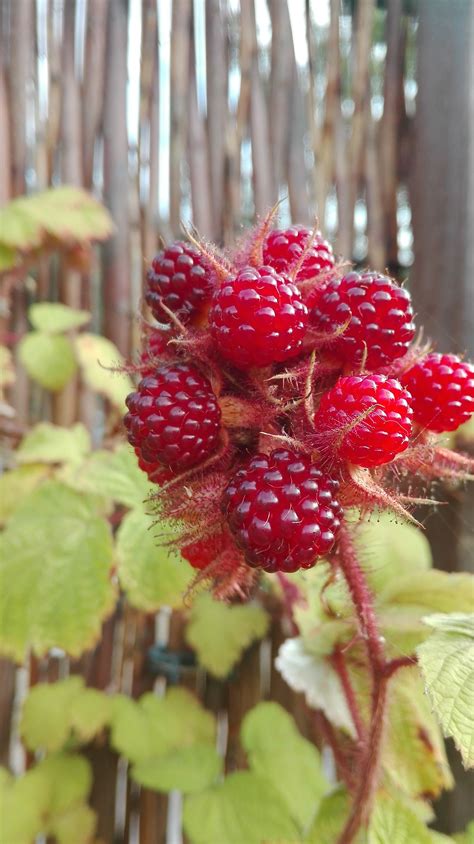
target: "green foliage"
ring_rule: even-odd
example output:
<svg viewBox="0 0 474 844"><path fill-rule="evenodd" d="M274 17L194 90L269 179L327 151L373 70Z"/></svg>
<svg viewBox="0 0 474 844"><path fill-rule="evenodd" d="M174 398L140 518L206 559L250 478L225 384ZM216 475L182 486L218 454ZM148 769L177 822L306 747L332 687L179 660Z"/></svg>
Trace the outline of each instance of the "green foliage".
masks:
<svg viewBox="0 0 474 844"><path fill-rule="evenodd" d="M63 248L68 249L81 244L86 245L93 241L105 241L112 233L113 227L109 212L89 194L76 187L65 186L47 190L31 196L15 199L0 210L0 274L20 267L41 251Z"/></svg>
<svg viewBox="0 0 474 844"><path fill-rule="evenodd" d="M465 831L454 836L454 841L458 844L474 844L474 821L471 821Z"/></svg>
<svg viewBox="0 0 474 844"><path fill-rule="evenodd" d="M328 783L322 772L319 755L314 746L300 735L293 720L279 704L269 702L257 705L245 718L241 730L242 745L246 751L251 768L260 776L272 784L291 815L301 828L305 828L313 818L319 802L328 789Z"/></svg>
<svg viewBox="0 0 474 844"><path fill-rule="evenodd" d="M112 544L109 526L96 513L90 499L53 480L48 480L27 496L11 517L0 539L0 650L21 662L29 646L40 656L54 646L60 647L76 657L93 644L99 635L102 621L114 605L115 591L110 578L112 559Z"/></svg>
<svg viewBox="0 0 474 844"><path fill-rule="evenodd" d="M98 450L94 452L83 462L68 473L68 482L81 491L97 494L126 507L143 509L146 500L152 492L152 486L148 481L146 475L139 469L133 449L124 443L112 451Z"/></svg>
<svg viewBox="0 0 474 844"><path fill-rule="evenodd" d="M88 844L94 831L96 821L94 813L85 802L89 794L92 782L90 766L83 757L75 755L55 754L47 758L18 779L14 779L4 769L0 769L0 809L2 840L6 844L30 844L39 835L54 836L58 844Z"/></svg>
<svg viewBox="0 0 474 844"><path fill-rule="evenodd" d="M42 463L48 464L63 463L79 463L90 450L91 446L90 439L87 429L80 422L69 428L65 428L46 422L42 422L35 426L23 439L15 454L17 462L21 464Z"/></svg>
<svg viewBox="0 0 474 844"><path fill-rule="evenodd" d="M452 839L428 829L412 810L403 803L390 796L382 794L376 801L368 831L367 844L416 844L446 844L453 843Z"/></svg>
<svg viewBox="0 0 474 844"><path fill-rule="evenodd" d="M405 668L397 673L390 683L390 705L387 718L383 759L383 765L391 784L395 784L403 795L425 799L436 799L442 790L452 788L453 780L449 767L441 734L437 723L431 712L429 702L423 692L423 687L417 668Z"/></svg>
<svg viewBox="0 0 474 844"><path fill-rule="evenodd" d="M59 391L67 384L76 372L77 366L73 345L67 337L39 332L29 332L21 341L19 345L19 357L29 376L41 386L52 391Z"/></svg>
<svg viewBox="0 0 474 844"><path fill-rule="evenodd" d="M177 554L171 555L168 549L159 545L152 529L152 520L140 509L135 509L126 515L118 531L116 549L119 575L122 587L126 591L128 599L133 606L148 612L156 610L165 605L176 607L182 606L183 598L192 576L192 567Z"/></svg>
<svg viewBox="0 0 474 844"><path fill-rule="evenodd" d="M213 842L224 844L260 844L264 841L297 841L297 828L283 804L269 782L255 773L246 771L233 773L225 779L223 783L199 794L189 796L185 803L183 820L185 832L194 844L209 844Z"/></svg>
<svg viewBox="0 0 474 844"><path fill-rule="evenodd" d="M434 632L417 650L420 665L427 692L435 712L440 721L445 736L452 737L461 754L466 767L474 767L474 723L472 706L474 698L474 614L454 613L450 615L436 614L426 617L425 622Z"/></svg>
<svg viewBox="0 0 474 844"><path fill-rule="evenodd" d="M48 466L33 463L24 465L0 475L0 525L4 524L21 504L23 500L48 474Z"/></svg>
<svg viewBox="0 0 474 844"><path fill-rule="evenodd" d="M228 606L206 594L201 596L194 602L186 632L186 639L196 652L200 662L208 671L218 677L225 677L246 648L255 640L263 637L268 627L269 618L262 608L256 605Z"/></svg>
<svg viewBox="0 0 474 844"><path fill-rule="evenodd" d="M32 750L46 750L50 752L61 749L73 737L82 743L88 742L107 725L110 719L111 707L110 699L104 694L94 689L85 688L83 679L79 676L73 676L54 684L39 684L30 691L23 708L20 726L20 733L26 747Z"/></svg>
<svg viewBox="0 0 474 844"><path fill-rule="evenodd" d="M194 696L181 687L168 690L165 697L159 698L152 694L146 694L137 703L124 696L118 696L112 701L111 738L113 746L133 763L132 774L134 779L150 788L165 791L176 789L191 792L201 790L214 782L221 770L222 762L215 749L215 721L211 714L205 711Z"/></svg>
<svg viewBox="0 0 474 844"><path fill-rule="evenodd" d="M115 345L105 337L87 333L80 333L74 340L76 353L84 381L91 389L106 397L116 407L123 412L125 399L134 387L132 380L124 371L119 371L124 365L124 360Z"/></svg>
<svg viewBox="0 0 474 844"><path fill-rule="evenodd" d="M347 792L343 789L338 789L324 798L321 802L319 810L315 818L305 839L306 844L335 844L343 828L349 814L351 802ZM365 836L361 833L355 840L355 844L363 844Z"/></svg>
<svg viewBox="0 0 474 844"><path fill-rule="evenodd" d="M61 303L53 302L41 302L32 305L29 309L28 313L29 319L34 329L40 332L51 334L56 334L69 331L87 324L91 320L91 315L88 311L75 309L69 307Z"/></svg>

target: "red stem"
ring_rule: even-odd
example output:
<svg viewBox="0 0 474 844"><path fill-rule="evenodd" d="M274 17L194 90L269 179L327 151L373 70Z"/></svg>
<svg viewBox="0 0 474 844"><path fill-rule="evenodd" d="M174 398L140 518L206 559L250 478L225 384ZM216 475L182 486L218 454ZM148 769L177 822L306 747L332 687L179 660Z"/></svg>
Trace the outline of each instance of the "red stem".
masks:
<svg viewBox="0 0 474 844"><path fill-rule="evenodd" d="M373 598L358 560L350 530L344 525L341 526L338 550L338 561L347 583L357 614L361 633L365 641L373 679L372 702L372 712L368 740L363 746L361 764L358 774L358 787L355 793L351 813L337 844L352 844L361 826L367 819L376 785L380 759L381 743L383 731L387 684L391 671L385 657L382 638L379 633L373 602Z"/></svg>
<svg viewBox="0 0 474 844"><path fill-rule="evenodd" d="M354 724L359 741L364 742L366 735L366 730L360 713L358 704L354 689L351 682L343 652L338 646L332 656L332 661L334 668L338 674L346 699L347 704Z"/></svg>

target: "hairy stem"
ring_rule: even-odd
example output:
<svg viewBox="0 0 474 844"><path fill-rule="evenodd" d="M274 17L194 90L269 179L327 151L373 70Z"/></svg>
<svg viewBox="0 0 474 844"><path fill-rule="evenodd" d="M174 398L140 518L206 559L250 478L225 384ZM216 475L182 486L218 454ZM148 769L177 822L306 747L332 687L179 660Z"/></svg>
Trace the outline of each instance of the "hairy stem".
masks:
<svg viewBox="0 0 474 844"><path fill-rule="evenodd" d="M383 640L380 636L371 592L359 563L350 531L346 526L342 526L340 534L338 561L347 583L357 615L361 634L364 639L371 669L373 685L372 692L372 709L368 740L362 744L360 766L358 773L358 785L355 792L351 813L338 841L338 844L352 844L362 824L367 820L376 786L380 760L381 743L383 732L387 685L391 672L384 653Z"/></svg>
<svg viewBox="0 0 474 844"><path fill-rule="evenodd" d="M366 729L360 713L356 695L348 672L347 667L342 650L337 647L332 656L332 664L338 675L342 686L348 707L357 735L359 741L364 742L366 735Z"/></svg>

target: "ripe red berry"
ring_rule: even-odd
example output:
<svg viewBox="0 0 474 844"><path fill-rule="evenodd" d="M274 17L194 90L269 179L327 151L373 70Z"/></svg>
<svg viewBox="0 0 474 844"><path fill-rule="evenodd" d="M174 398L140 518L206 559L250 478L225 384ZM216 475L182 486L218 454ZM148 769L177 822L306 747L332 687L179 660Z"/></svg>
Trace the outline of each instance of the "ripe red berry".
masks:
<svg viewBox="0 0 474 844"><path fill-rule="evenodd" d="M301 225L294 225L285 230L276 229L269 233L264 243L263 252L264 264L272 267L279 273L289 273L298 262L309 239L312 235L312 231ZM330 269L334 266L335 261L332 247L323 237L321 233L317 232L312 244L305 257L296 277L298 281L313 278L323 271Z"/></svg>
<svg viewBox="0 0 474 844"><path fill-rule="evenodd" d="M197 248L192 245L177 240L156 256L147 275L147 287L145 299L156 319L162 323L169 323L170 319L161 306L162 303L179 318L181 322L186 322L193 316L198 313L210 298L212 285L212 279L209 269Z"/></svg>
<svg viewBox="0 0 474 844"><path fill-rule="evenodd" d="M296 286L286 276L277 274L271 267L263 266L259 268L247 267L226 282L215 292L209 318L212 335L222 356L238 367L261 366L286 360L299 352L306 329L307 309Z"/></svg>
<svg viewBox="0 0 474 844"><path fill-rule="evenodd" d="M279 571L293 572L301 568L311 568L315 563L317 557L326 554L333 546L340 523L342 510L336 499L338 482L331 479L309 461L306 456L280 448L269 455L257 454L231 480L224 495L224 508L232 531L243 551L249 565L271 572Z"/></svg>
<svg viewBox="0 0 474 844"><path fill-rule="evenodd" d="M220 422L220 409L209 381L193 367L185 364L163 365L155 369L154 374L146 376L139 384L136 392L129 395L127 399L128 412L124 419L129 441L137 450L142 460L149 464L160 463L175 471L188 469L207 459L214 451L218 441Z"/></svg>
<svg viewBox="0 0 474 844"><path fill-rule="evenodd" d="M340 335L328 340L329 349L344 361L357 365L364 361L368 369L383 367L405 354L415 334L410 294L388 278L375 272L358 273L352 272L342 278L331 279L313 294L310 322L320 334L333 335L347 323L346 327Z"/></svg>
<svg viewBox="0 0 474 844"><path fill-rule="evenodd" d="M468 421L474 413L474 365L452 354L431 353L418 363L403 376L402 382L411 393L415 422L427 429L438 433L456 430L460 425Z"/></svg>
<svg viewBox="0 0 474 844"><path fill-rule="evenodd" d="M229 541L228 535L222 531L210 536L189 543L181 548L181 554L196 569L203 569L215 562L218 557L226 547Z"/></svg>
<svg viewBox="0 0 474 844"><path fill-rule="evenodd" d="M314 417L315 439L321 451L323 459L329 463L335 459L342 459L361 467L372 467L388 463L407 448L412 427L411 395L398 381L379 374L341 377L333 388L323 394L319 407Z"/></svg>

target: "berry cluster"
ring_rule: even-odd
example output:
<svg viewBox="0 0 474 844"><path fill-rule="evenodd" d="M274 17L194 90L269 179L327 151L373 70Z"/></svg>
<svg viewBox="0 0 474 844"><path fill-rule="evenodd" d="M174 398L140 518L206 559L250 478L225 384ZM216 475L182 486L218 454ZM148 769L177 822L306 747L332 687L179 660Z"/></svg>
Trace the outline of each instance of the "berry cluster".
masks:
<svg viewBox="0 0 474 844"><path fill-rule="evenodd" d="M435 434L456 429L474 413L474 367L454 355L434 354L416 342L410 294L391 279L379 273L346 271L319 232L295 225L284 231L271 228L271 214L242 245L225 257L212 247L176 242L157 255L147 276L145 298L156 321L145 327L144 346L137 368L142 375L136 390L127 398L126 430L141 467L155 483L158 512L180 527L176 543L202 577L213 579L216 591L225 597L249 591L258 570L288 572L312 567L320 557L330 558L336 551L344 507L389 508L409 518L411 480L464 477L471 468L468 460L439 445Z"/></svg>

